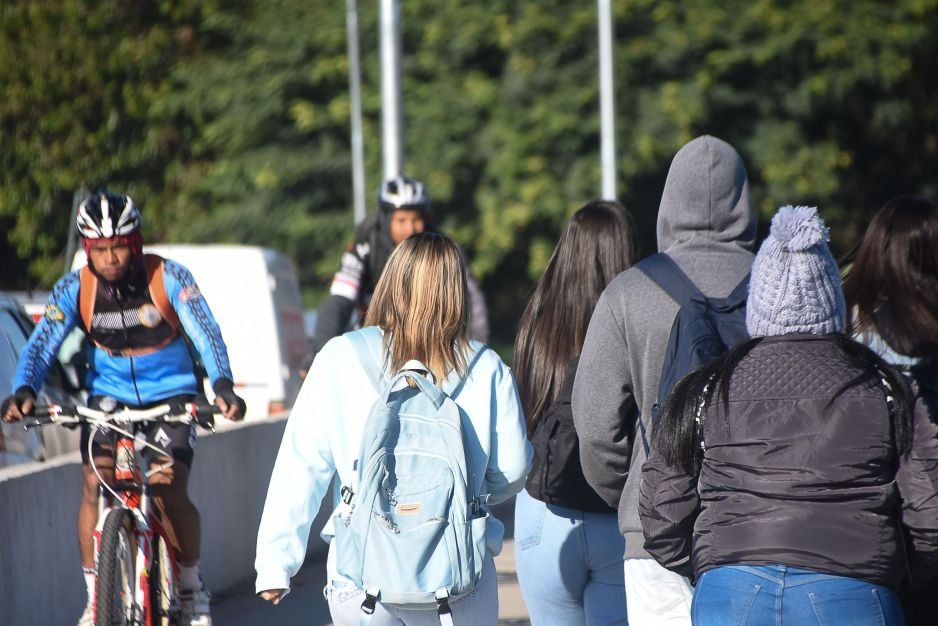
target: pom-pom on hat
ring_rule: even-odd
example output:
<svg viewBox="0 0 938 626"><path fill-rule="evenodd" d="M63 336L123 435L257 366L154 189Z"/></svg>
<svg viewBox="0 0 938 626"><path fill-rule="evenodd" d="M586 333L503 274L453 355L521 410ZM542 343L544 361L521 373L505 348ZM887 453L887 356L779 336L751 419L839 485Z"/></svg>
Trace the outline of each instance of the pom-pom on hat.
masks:
<svg viewBox="0 0 938 626"><path fill-rule="evenodd" d="M751 336L773 336L796 332L812 333L820 335L844 331L846 311L838 267L828 248L829 230L818 215L815 207L787 205L780 208L772 221L769 235L760 248L752 267L746 317L747 328Z"/></svg>

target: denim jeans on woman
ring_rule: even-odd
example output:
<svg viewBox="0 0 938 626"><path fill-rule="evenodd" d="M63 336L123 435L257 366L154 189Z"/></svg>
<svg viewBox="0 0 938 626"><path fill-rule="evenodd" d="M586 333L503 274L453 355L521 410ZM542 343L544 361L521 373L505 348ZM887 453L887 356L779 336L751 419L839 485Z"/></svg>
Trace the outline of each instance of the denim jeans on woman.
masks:
<svg viewBox="0 0 938 626"><path fill-rule="evenodd" d="M623 566L624 540L619 532L616 513L593 513L544 503L521 491L515 500L515 559L519 582L533 626L627 625L626 604L623 583Z"/></svg>
<svg viewBox="0 0 938 626"><path fill-rule="evenodd" d="M904 624L903 614L896 594L890 588L857 579L832 575L781 565L758 566L722 566L704 572L696 584L692 609L694 626L789 626L900 626Z"/></svg>
<svg viewBox="0 0 938 626"><path fill-rule="evenodd" d="M497 575L493 557L487 552L479 582L474 590L450 603L453 626L497 626L499 608L497 586ZM337 573L333 542L327 555L327 574L329 582L323 591L328 603L334 626L358 626L362 615L361 606L365 599L365 593ZM441 622L435 607L427 610L399 609L385 606L379 602L369 622L369 626L439 626Z"/></svg>

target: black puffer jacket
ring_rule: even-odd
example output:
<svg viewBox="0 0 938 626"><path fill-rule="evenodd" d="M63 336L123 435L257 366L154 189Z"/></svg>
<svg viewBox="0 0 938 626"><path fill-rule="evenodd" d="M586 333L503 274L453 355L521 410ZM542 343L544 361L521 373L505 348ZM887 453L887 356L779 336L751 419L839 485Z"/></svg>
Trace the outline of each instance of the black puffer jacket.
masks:
<svg viewBox="0 0 938 626"><path fill-rule="evenodd" d="M731 378L729 413L724 413L722 399L715 399L703 414L704 459L697 477L666 465L655 451L644 466L640 506L646 549L663 566L688 576L722 565L779 563L896 587L910 571L938 566L938 432L919 401L915 407L913 449L907 457L897 458L883 387L875 382L851 387L832 401L834 394L860 373L830 340L812 335L789 335L765 339L740 362Z"/></svg>

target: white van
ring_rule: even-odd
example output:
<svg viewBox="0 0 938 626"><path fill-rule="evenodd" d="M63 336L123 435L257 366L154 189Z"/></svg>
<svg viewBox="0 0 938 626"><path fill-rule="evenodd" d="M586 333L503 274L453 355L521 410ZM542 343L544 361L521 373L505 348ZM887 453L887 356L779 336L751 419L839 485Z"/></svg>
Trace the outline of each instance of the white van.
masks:
<svg viewBox="0 0 938 626"><path fill-rule="evenodd" d="M252 246L215 244L155 244L145 246L144 250L179 262L191 271L219 325L228 350L236 391L247 403L246 419L261 419L281 413L291 407L301 384L299 372L308 350L304 329L301 300L297 276L292 261L282 254L270 249ZM75 270L86 263L84 252L79 250L72 265ZM227 420L218 420L220 426Z"/></svg>

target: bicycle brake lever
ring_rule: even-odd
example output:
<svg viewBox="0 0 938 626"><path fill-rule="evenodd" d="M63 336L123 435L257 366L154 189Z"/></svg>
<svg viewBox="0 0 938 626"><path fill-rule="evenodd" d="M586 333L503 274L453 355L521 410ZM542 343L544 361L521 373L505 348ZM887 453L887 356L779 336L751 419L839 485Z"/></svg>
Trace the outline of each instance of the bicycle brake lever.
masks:
<svg viewBox="0 0 938 626"><path fill-rule="evenodd" d="M197 421L200 426L209 429L212 433L216 432L215 425L214 416L215 415L211 414L204 418L199 418Z"/></svg>

